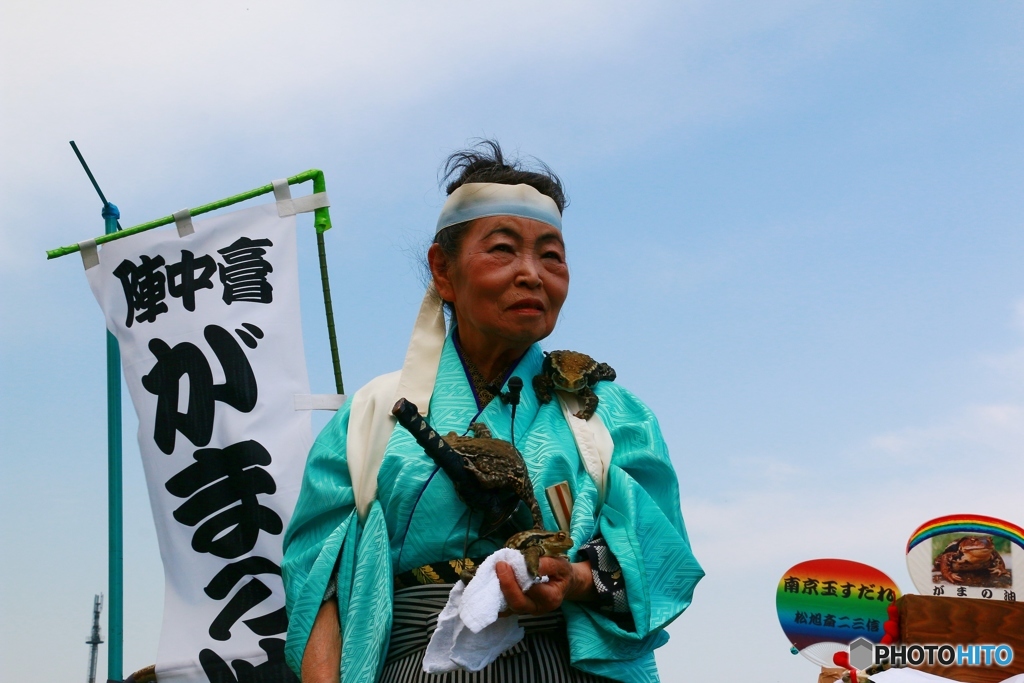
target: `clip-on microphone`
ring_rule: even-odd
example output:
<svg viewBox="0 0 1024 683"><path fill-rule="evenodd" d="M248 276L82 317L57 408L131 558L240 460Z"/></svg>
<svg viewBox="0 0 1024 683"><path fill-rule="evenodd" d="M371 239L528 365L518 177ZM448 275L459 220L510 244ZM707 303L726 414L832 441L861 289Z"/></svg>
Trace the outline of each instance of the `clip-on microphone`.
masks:
<svg viewBox="0 0 1024 683"><path fill-rule="evenodd" d="M513 376L507 381L508 391L499 394L500 399L504 404L512 406L510 434L510 439L513 446L515 446L514 427L515 423L516 409L520 402L523 385L523 380L518 376Z"/></svg>
<svg viewBox="0 0 1024 683"><path fill-rule="evenodd" d="M508 391L499 394L503 403L507 405L517 406L519 404L521 392L523 388L523 380L517 376L513 376L507 381Z"/></svg>

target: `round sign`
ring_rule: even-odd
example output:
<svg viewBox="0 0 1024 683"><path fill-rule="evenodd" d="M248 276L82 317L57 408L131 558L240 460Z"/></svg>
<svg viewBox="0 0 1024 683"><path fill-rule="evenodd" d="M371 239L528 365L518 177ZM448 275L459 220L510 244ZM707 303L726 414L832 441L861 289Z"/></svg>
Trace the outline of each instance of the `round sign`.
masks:
<svg viewBox="0 0 1024 683"><path fill-rule="evenodd" d="M888 617L888 608L900 595L897 585L883 572L862 563L839 559L818 559L799 563L787 571L779 581L776 600L778 616L784 633L796 649L807 658L820 666L834 667L833 655L848 648L851 642L862 637L873 643L879 643L885 634L884 625Z"/></svg>
<svg viewBox="0 0 1024 683"><path fill-rule="evenodd" d="M936 518L920 526L911 536L907 545L907 566L912 580L920 594L949 597L962 597L1008 601L1024 600L1024 529L999 519L978 515L959 514Z"/></svg>

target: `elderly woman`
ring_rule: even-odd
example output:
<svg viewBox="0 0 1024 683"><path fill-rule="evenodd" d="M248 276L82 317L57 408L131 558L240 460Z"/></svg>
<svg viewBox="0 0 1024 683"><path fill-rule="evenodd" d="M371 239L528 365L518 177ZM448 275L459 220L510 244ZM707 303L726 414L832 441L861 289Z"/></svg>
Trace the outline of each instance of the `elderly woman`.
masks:
<svg viewBox="0 0 1024 683"><path fill-rule="evenodd" d="M653 650L668 641L663 629L687 607L702 571L692 555L680 510L677 480L656 420L648 408L608 375L591 388L598 404L566 392L549 392L544 378L557 371L537 343L553 332L571 280L560 222L566 202L560 180L546 168L525 171L517 162L507 163L496 143L452 155L447 163L448 196L428 258L432 282L417 320L402 371L377 378L357 393L324 429L311 450L297 506L285 539L284 573L289 620L286 654L290 666L308 683L339 681L658 681ZM424 674L422 662L430 634L461 569L478 563L518 530L534 526L525 505L495 532L483 528L484 517L465 506L451 483L406 430L396 426L389 409L400 396L414 402L437 432L465 434L474 423L486 424L495 438L513 441L525 461L546 529L568 531L574 545L566 557L542 557L538 572L549 579L522 592L508 564L498 563L497 574L509 611L519 615L527 636L478 673ZM522 384L518 402L508 400L518 382ZM441 302L452 312L447 330Z"/></svg>

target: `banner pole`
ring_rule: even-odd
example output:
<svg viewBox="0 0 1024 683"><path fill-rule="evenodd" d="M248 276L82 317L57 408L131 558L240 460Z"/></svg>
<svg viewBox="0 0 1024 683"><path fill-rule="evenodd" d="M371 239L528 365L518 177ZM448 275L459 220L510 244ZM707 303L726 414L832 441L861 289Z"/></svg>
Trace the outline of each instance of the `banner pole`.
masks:
<svg viewBox="0 0 1024 683"><path fill-rule="evenodd" d="M344 394L344 387L340 362L332 301L330 289L324 237L324 232L332 227L327 207L315 210L314 223L317 235L318 260L320 268L322 288L336 390L338 394ZM326 192L325 178L321 171L312 177L314 193Z"/></svg>
<svg viewBox="0 0 1024 683"><path fill-rule="evenodd" d="M120 683L123 679L123 519L121 386L119 346L115 336L108 330L106 334L107 382L108 472L108 591L109 597L108 620L108 680ZM105 223L105 234L110 234L118 231L119 210L113 203L105 202L102 212Z"/></svg>
<svg viewBox="0 0 1024 683"><path fill-rule="evenodd" d="M317 236L318 256L320 268L322 289L327 322L329 339L336 390L338 394L344 394L344 390L335 325L326 258L326 253L323 233L318 231Z"/></svg>
<svg viewBox="0 0 1024 683"><path fill-rule="evenodd" d="M273 184L269 184L220 200L189 209L190 215L193 217L273 192ZM173 214L152 221L98 236L94 241L99 245L166 225L175 223ZM290 185L313 180L314 188L325 186L322 170L311 169L286 179ZM315 209L315 225L317 230L321 232L332 228L328 208ZM77 243L46 251L48 260L78 252L81 248Z"/></svg>

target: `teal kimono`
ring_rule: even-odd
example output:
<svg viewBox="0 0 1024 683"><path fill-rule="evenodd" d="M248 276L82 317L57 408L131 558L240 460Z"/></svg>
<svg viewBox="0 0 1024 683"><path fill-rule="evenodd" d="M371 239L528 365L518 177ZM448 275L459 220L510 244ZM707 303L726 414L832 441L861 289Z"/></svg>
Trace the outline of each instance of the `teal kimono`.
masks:
<svg viewBox="0 0 1024 683"><path fill-rule="evenodd" d="M530 380L540 371L544 354L535 343L512 372L523 379L524 386L515 419L515 441L527 464L548 530L558 528L544 489L567 480L574 499L570 531L576 548L601 533L622 568L635 631L625 631L601 613L581 603L563 602L572 665L586 672L628 682L658 682L653 650L669 640L663 629L690 604L694 587L704 573L692 555L680 508L677 480L655 416L629 392L613 382L601 382L594 388L600 399L597 411L615 443L603 503L599 501L598 490L584 466L558 400L540 406ZM385 660L391 626L393 576L427 564L462 557L469 513L446 478L403 427L393 429L377 478L379 495L362 523L357 514L345 455L349 411L346 403L323 430L311 450L296 508L284 539L283 573L289 621L285 658L298 673L310 632L335 565L338 572L338 600L342 637L341 680L346 683L376 680ZM467 375L450 334L443 350L427 418L439 433L464 432L479 410ZM511 408L494 399L479 416L497 438L510 439ZM485 556L499 546L493 540L471 537L471 556ZM479 527L479 513L471 527Z"/></svg>

